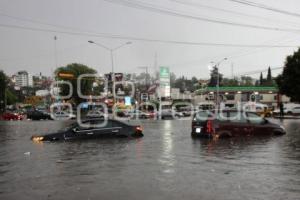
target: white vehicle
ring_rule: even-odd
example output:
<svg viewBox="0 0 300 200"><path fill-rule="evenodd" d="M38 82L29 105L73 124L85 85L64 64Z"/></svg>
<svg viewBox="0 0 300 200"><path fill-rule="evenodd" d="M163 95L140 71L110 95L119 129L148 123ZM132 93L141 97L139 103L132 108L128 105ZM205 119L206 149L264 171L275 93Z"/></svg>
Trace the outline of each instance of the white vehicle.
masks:
<svg viewBox="0 0 300 200"><path fill-rule="evenodd" d="M300 113L300 106L297 107L289 108L290 109L286 108L285 111L286 113L284 114L291 115L299 115Z"/></svg>
<svg viewBox="0 0 300 200"><path fill-rule="evenodd" d="M300 105L298 104L284 104L284 111L283 109L284 114L291 115L299 115L300 113ZM274 114L279 115L280 113L280 109L275 109L273 112Z"/></svg>
<svg viewBox="0 0 300 200"><path fill-rule="evenodd" d="M300 114L300 106L298 107L294 107L291 112L293 113L291 114L298 115Z"/></svg>
<svg viewBox="0 0 300 200"><path fill-rule="evenodd" d="M88 118L105 118L106 117L105 113L101 112L102 111L93 110L91 111L89 111L86 116Z"/></svg>
<svg viewBox="0 0 300 200"><path fill-rule="evenodd" d="M199 103L198 105L198 109L201 110L214 110L216 108L215 103L211 102L202 102L204 103Z"/></svg>
<svg viewBox="0 0 300 200"><path fill-rule="evenodd" d="M172 102L162 102L161 109L159 113L158 114L160 115L161 119L170 118L171 118L178 117L176 118L184 117L183 113L181 112L177 112L179 111L172 110Z"/></svg>
<svg viewBox="0 0 300 200"><path fill-rule="evenodd" d="M138 110L131 110L127 112L126 115L131 118L134 119L147 119L151 118L151 114L149 113Z"/></svg>
<svg viewBox="0 0 300 200"><path fill-rule="evenodd" d="M268 109L268 105L259 103L251 102L249 102L243 105L243 110L247 111L256 112L263 112L263 111Z"/></svg>
<svg viewBox="0 0 300 200"><path fill-rule="evenodd" d="M57 120L63 120L70 119L74 119L76 118L76 114L75 116L74 114L62 111L59 111L53 114L51 114L52 119Z"/></svg>
<svg viewBox="0 0 300 200"><path fill-rule="evenodd" d="M180 107L179 109L179 113L180 111L183 115L184 116L191 116L194 112L193 108L190 107L190 106L186 106L184 107Z"/></svg>

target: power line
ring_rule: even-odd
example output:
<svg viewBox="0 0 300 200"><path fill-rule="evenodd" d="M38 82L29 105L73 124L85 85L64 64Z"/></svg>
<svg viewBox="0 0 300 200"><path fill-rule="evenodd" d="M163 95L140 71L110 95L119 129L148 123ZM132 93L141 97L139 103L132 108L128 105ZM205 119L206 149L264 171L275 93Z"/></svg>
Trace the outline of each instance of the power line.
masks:
<svg viewBox="0 0 300 200"><path fill-rule="evenodd" d="M266 72L269 70L267 69L265 70L258 70L246 72L244 72L236 75L239 76L243 76L257 74L264 72ZM279 67L275 67L269 68L272 70L277 70L285 68L281 66Z"/></svg>
<svg viewBox="0 0 300 200"><path fill-rule="evenodd" d="M7 62L16 61L18 62L31 59L39 59L45 57L53 56L53 52L48 52L50 53L44 53L36 55L33 55L29 57L22 57L6 58L0 58L0 62ZM87 43L83 43L85 44L74 45L70 47L65 48L57 51L59 53L63 53L68 52L73 49L83 47L88 45Z"/></svg>
<svg viewBox="0 0 300 200"><path fill-rule="evenodd" d="M41 21L33 19L25 18L17 16L10 15L5 13L1 11L0 12L0 16L6 17L9 18L20 21L29 22L35 24L43 25L46 26L50 26L62 29L66 29L75 31L88 32L92 32L94 31L88 30L86 30L80 29L76 27L66 26L54 24Z"/></svg>
<svg viewBox="0 0 300 200"><path fill-rule="evenodd" d="M178 3L184 5L191 6L199 8L203 8L207 9L214 10L218 11L235 15L251 18L258 19L270 22L272 21L278 24L278 22L280 22L280 20L276 20L259 16L253 15L248 14L241 12L230 10L225 9L211 6L201 4L193 2L188 2L184 0L170 0L170 1ZM300 24L298 24L294 22L287 21L285 20L286 21L281 21L281 23L285 25L288 23L291 25L295 26L300 26Z"/></svg>
<svg viewBox="0 0 300 200"><path fill-rule="evenodd" d="M229 1L245 5L254 7L264 9L266 10L275 12L288 15L296 17L300 17L300 14L284 10L279 9L272 7L266 5L253 2L249 1L235 0L229 0Z"/></svg>
<svg viewBox="0 0 300 200"><path fill-rule="evenodd" d="M189 5L211 9L238 15L255 18L262 19L268 21L274 21L278 24L278 20L274 20L257 16L247 14L235 11L232 11L228 10L200 4L198 3L187 2L183 2L178 0L169 0L175 2L182 4ZM56 27L65 29L69 29L77 31L85 31L74 27L58 25L44 22L38 20L25 18L20 17L7 14L0 11L0 16L2 16L14 19L33 23L38 24ZM253 28L261 28L270 30L285 31L292 32L296 32L300 31L300 29L288 29L272 27L259 26L239 23L229 22L224 21L225 24L231 23L228 25L239 25L248 27ZM242 1L238 0L230 0L228 1L233 1L238 3L242 3ZM113 3L118 3L116 2L112 2L116 0L104 0L102 1L107 1ZM300 25L300 24L294 23L295 22L290 22L288 22L293 24L291 25ZM215 22L217 23L221 21L212 20L214 21L210 21L211 22ZM209 21L210 19L204 19L202 20L207 20ZM249 0L248 2L247 0L248 4L250 4ZM287 23L285 20L283 23ZM130 2L129 2L127 3L134 4ZM296 15L300 16L299 14ZM150 5L152 4L147 4Z"/></svg>
<svg viewBox="0 0 300 200"><path fill-rule="evenodd" d="M260 29L277 31L292 32L300 32L300 29L289 29L276 27L258 26L259 25L245 24L232 22L217 20L202 17L189 15L185 14L181 14L174 11L163 9L152 7L155 5L151 4L144 5L143 6L141 2L126 2L122 1L116 2L116 0L102 0L112 3L116 3L132 7L146 9L152 11L157 11L164 14L171 14L177 16L205 21L209 22L218 23L229 25L246 27L251 28L255 28ZM69 29L75 31L81 31L86 32L85 30L81 30L77 28L68 26L65 26L48 23L33 19L24 18L7 14L0 11L0 16L2 16L10 18L17 20L33 23L42 25L51 26L64 29ZM243 14L241 13L212 7L206 6L205 5L206 8L217 9L226 12L230 12L236 14L242 15ZM192 3L184 3L177 0L171 0L179 3L188 4L194 4ZM250 17L256 17L251 15L250 15ZM89 30L88 30L88 32L94 32ZM196 4L199 6L203 6L204 5L200 5Z"/></svg>
<svg viewBox="0 0 300 200"><path fill-rule="evenodd" d="M227 58L231 60L237 58L254 54L261 51L268 50L271 48L252 48L241 52L241 50L228 53L224 54L225 53L212 57L207 57L200 60L196 60L182 63L177 64L179 63L168 64L171 66L182 66L189 65L192 63L197 63L197 64L206 62L207 63L212 60L214 60L226 57ZM276 44L279 44L283 42L284 41L286 41L287 37L290 39L290 36L288 35L284 35L284 36L279 38L275 38L271 40L266 41L261 44L263 44L267 45L268 43L272 43L276 42ZM290 41L289 39L288 41Z"/></svg>
<svg viewBox="0 0 300 200"><path fill-rule="evenodd" d="M24 26L5 24L0 24L0 27L10 28L17 29L34 31L50 33L58 33L70 35L80 36L99 37L103 38L120 39L133 40L137 41L150 42L164 43L169 44L186 45L199 46L205 46L226 47L238 47L259 48L294 48L300 46L298 45L260 45L244 44L222 43L200 42L179 41L173 40L154 39L137 37L130 36L126 36L103 33L98 33L80 32L76 32L61 30L48 29L44 28L40 28Z"/></svg>
<svg viewBox="0 0 300 200"><path fill-rule="evenodd" d="M212 19L205 17L181 13L176 11L164 8L159 8L152 4L147 3L143 2L143 3L135 1L135 2L130 1L126 0L125 1L115 0L102 0L104 1L129 7L134 8L141 9L149 11L163 14L168 15L185 18L203 21L208 22L234 26L250 28L266 30L278 31L287 32L297 32L297 34L300 30L298 29L293 29L274 27L262 26L258 25L241 23L220 20L216 19Z"/></svg>

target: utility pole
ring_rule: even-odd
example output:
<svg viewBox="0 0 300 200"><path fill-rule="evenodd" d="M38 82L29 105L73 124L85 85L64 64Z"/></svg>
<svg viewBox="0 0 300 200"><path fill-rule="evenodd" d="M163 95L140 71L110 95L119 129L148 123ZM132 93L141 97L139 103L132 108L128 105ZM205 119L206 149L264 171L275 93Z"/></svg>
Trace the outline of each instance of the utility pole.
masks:
<svg viewBox="0 0 300 200"><path fill-rule="evenodd" d="M137 68L144 69L145 69L146 75L145 76L145 80L146 90L148 90L149 86L149 82L148 78L149 80L148 66L141 66Z"/></svg>

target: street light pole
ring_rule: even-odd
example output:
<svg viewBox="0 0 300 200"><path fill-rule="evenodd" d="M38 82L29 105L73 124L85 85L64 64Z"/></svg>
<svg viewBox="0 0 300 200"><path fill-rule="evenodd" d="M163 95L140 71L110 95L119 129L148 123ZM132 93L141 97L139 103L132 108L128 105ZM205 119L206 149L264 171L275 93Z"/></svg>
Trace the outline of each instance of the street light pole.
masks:
<svg viewBox="0 0 300 200"><path fill-rule="evenodd" d="M127 45L131 44L132 42L129 41L115 48L111 48L107 47L104 45L97 42L91 41L92 40L88 41L89 43L94 44L107 50L110 52L111 62L112 78L112 82L114 87L115 80L114 65L114 60L113 56L114 50L115 52L118 48L119 49L124 46ZM115 95L113 95L113 100L115 104ZM114 93L113 90L112 93Z"/></svg>
<svg viewBox="0 0 300 200"><path fill-rule="evenodd" d="M217 69L217 94L216 101L217 111L219 108L219 87L220 83L219 78L220 78L219 71L219 67L222 62L226 60L227 60L227 58L223 58L223 59L216 63L215 62L211 62L211 63L215 63L215 65L214 65Z"/></svg>
<svg viewBox="0 0 300 200"><path fill-rule="evenodd" d="M111 48L110 52L111 60L112 69L112 73L114 73L114 64L113 55L113 51Z"/></svg>
<svg viewBox="0 0 300 200"><path fill-rule="evenodd" d="M117 50L118 49L119 49L124 46L127 45L131 44L132 42L129 41L115 48L111 48L107 47L104 45L90 40L89 42L88 40L89 43L94 44L107 50L110 52L111 62L112 78L112 89L113 99L114 105L116 100L115 97L115 93L114 89L115 85L115 78L114 67L114 63L113 52ZM114 115L113 116L114 118Z"/></svg>

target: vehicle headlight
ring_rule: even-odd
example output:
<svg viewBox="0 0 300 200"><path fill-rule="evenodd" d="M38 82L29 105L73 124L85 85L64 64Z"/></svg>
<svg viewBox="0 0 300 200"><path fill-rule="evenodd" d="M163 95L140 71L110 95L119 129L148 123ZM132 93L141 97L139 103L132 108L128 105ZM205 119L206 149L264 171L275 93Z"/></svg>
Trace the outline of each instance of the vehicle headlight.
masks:
<svg viewBox="0 0 300 200"><path fill-rule="evenodd" d="M43 140L45 138L42 136L36 136L32 137L32 140L36 142L39 142Z"/></svg>

